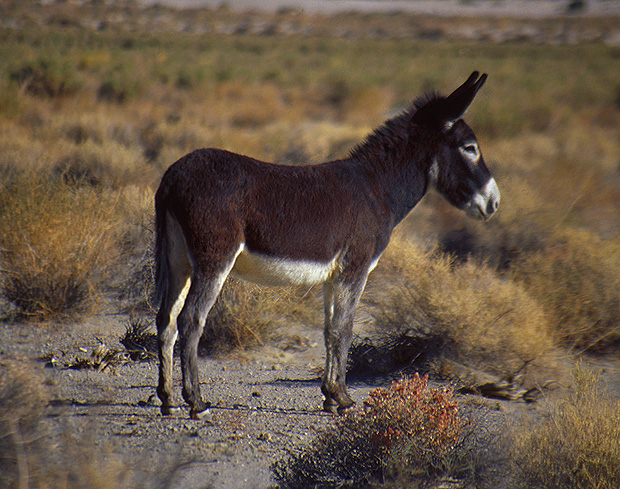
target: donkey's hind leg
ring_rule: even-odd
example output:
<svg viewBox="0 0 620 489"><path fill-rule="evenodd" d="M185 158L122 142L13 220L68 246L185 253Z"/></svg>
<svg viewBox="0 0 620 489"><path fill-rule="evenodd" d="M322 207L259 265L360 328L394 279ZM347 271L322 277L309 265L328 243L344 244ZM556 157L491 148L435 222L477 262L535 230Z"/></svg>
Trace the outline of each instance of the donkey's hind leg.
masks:
<svg viewBox="0 0 620 489"><path fill-rule="evenodd" d="M167 415L171 414L171 406L173 354L174 347L177 337L177 319L183 307L191 283L192 265L181 229L176 221L168 216L167 221L167 244L164 255L159 258L165 261L162 289L163 293L160 307L156 319L158 335L159 369L159 382L157 392L162 403L161 408L162 414Z"/></svg>
<svg viewBox="0 0 620 489"><path fill-rule="evenodd" d="M185 273L173 272L169 278L168 290L162 299L162 303L157 315L156 321L158 336L159 368L159 382L157 392L162 403L161 408L162 415L171 415L171 405L170 400L172 389L173 350L177 337L177 318L183 306L191 283L190 272Z"/></svg>
<svg viewBox="0 0 620 489"><path fill-rule="evenodd" d="M190 406L190 417L197 420L201 414L209 405L203 401L199 383L197 352L198 343L203 330L207 315L215 302L220 292L224 282L234 263L233 259L229 266L217 274L206 274L199 269L194 271L190 288L182 311L178 319L178 324L181 346L181 363L183 378L183 397Z"/></svg>

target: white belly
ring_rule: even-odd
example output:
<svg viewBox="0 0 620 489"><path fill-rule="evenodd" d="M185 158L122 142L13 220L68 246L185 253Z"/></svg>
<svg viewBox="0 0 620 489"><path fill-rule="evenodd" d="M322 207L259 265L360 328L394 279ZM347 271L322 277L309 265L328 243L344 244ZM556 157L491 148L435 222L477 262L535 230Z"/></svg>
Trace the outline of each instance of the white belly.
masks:
<svg viewBox="0 0 620 489"><path fill-rule="evenodd" d="M231 272L232 276L260 284L269 285L283 285L314 284L326 281L337 268L337 255L328 263L273 257L249 252L243 245L241 251L238 255Z"/></svg>

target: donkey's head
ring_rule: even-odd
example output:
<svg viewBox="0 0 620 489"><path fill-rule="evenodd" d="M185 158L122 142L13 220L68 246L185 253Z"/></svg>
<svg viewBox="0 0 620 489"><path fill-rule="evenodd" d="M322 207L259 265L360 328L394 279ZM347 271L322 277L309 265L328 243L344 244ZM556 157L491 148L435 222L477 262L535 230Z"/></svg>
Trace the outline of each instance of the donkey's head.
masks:
<svg viewBox="0 0 620 489"><path fill-rule="evenodd" d="M419 106L413 118L413 122L422 126L433 133L433 139L438 142L435 155L429 170L429 178L441 194L454 206L465 211L470 217L485 220L490 218L497 209L500 201L500 194L495 181L485 164L474 132L461 118L486 80L487 75L474 72L467 81L447 97L434 96Z"/></svg>

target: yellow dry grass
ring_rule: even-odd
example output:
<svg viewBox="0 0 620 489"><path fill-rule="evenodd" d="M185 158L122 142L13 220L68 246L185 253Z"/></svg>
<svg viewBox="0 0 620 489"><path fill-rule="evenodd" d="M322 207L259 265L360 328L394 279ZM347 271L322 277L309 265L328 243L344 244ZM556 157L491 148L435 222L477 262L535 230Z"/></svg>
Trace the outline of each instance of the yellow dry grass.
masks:
<svg viewBox="0 0 620 489"><path fill-rule="evenodd" d="M620 482L620 402L609 395L604 389L598 373L578 365L573 373L574 389L567 398L556 404L548 405L544 416L531 426L512 430L508 438L511 456L515 464L515 488L552 487L560 489L579 488L616 489Z"/></svg>
<svg viewBox="0 0 620 489"><path fill-rule="evenodd" d="M481 366L501 374L514 373L527 363L536 368L553 369L557 353L546 314L540 304L517 283L503 279L482 263L469 262L458 265L451 257L424 249L403 236L395 236L375 272L373 301L380 310L375 314L383 331L411 328L427 335L437 335L443 338L447 345L445 353L454 359L472 366Z"/></svg>
<svg viewBox="0 0 620 489"><path fill-rule="evenodd" d="M620 342L620 241L614 240L603 241L594 234L581 230L569 229L556 233L549 244L543 250L521 257L513 266L513 280L523 284L527 290L548 312L556 341L578 353L586 351L605 351Z"/></svg>
<svg viewBox="0 0 620 489"><path fill-rule="evenodd" d="M18 314L38 320L65 317L76 311L90 311L100 300L100 285L114 273L122 255L122 225L118 209L118 198L113 194L100 192L88 186L68 186L60 180L49 180L27 173L13 176L0 192L0 242L2 262L2 295L17 307Z"/></svg>
<svg viewBox="0 0 620 489"><path fill-rule="evenodd" d="M452 333L473 352L494 349L490 342L497 341L498 352L515 347L515 361L531 357L529 345L510 346L511 322L529 331L521 316L508 310L528 311L534 324L548 324L553 341L583 348L618 325L613 293L606 289L603 301L592 295L598 286L613 287L608 242L620 233L618 162L620 134L616 51L596 43L571 47L516 44L429 42L412 39L366 39L359 41L314 37L196 34L176 33L171 22L169 35L153 34L139 27L151 13L125 9L120 16L137 29L121 35L78 22L92 14L88 6L75 10L57 4L33 7L20 34L6 29L0 64L0 168L4 176L28 171L39 175L37 186L46 178L84 184L77 193L61 187L49 192L46 204L26 196L5 197L4 215L27 212L39 215L27 225L4 223L5 276L40 276L42 266L72 270L61 275L74 276L88 262L106 262L108 270L120 265L118 245L97 246L100 254L63 261L62 257L75 256L68 243L56 237L72 218L68 198L98 200L99 208L80 202L82 222L97 221L93 227L106 231L99 239L77 231L80 240L94 243L116 234L133 260L144 255L153 211L148 202L164 169L187 152L200 147L217 146L265 160L294 164L313 163L342 156L390 113L398 111L423 90L447 91L474 67L490 73L489 81L468 116L503 193L499 215L489 223L471 223L433 196L417 209L404 227L426 236L429 243L444 241L449 230L465 230L473 244L470 254L478 257L463 266L454 266L445 258L421 260L421 270L430 266L444 290L455 289L453 302L429 296L438 324L454 323ZM584 278L562 296L553 281L561 280L548 264L556 258L558 245L565 250L564 268L571 269L571 260L584 261L578 250L584 240L559 238L574 228L585 229L594 236L586 242L589 255L601 258L575 268ZM584 306L571 316L561 308L569 296L597 308L606 325L583 316ZM48 16L73 19L68 29L51 21L41 30L30 21ZM208 12L211 21L234 22L231 11ZM87 289L99 289L106 281L88 274ZM401 272L385 268L384 279L398 282ZM50 238L47 248L61 247L55 252L34 243L47 233ZM610 332L597 346L614 345L616 334ZM27 246L50 258L33 261ZM10 272L9 254L22 268ZM602 277L594 289L590 277ZM168 21L183 13L167 12ZM119 200L125 210L113 211ZM587 330L584 341L574 340ZM163 19L157 29L167 29ZM16 7L12 16L24 13ZM537 338L534 331L524 337Z"/></svg>

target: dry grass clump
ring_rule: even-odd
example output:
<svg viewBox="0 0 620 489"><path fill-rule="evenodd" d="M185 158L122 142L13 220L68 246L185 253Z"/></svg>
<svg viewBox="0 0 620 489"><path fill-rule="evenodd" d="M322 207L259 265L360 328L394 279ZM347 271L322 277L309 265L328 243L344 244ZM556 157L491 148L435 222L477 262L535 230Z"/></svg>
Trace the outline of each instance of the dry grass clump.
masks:
<svg viewBox="0 0 620 489"><path fill-rule="evenodd" d="M462 260L477 260L482 257L492 263L504 280L517 284L544 310L554 342L575 352L605 353L612 350L620 341L620 295L619 291L620 271L620 243L617 236L602 238L598 233L599 223L593 223L593 229L571 226L563 210L542 203L538 217L524 212L519 219L519 209L524 210L524 205L517 204L516 208L509 212L510 216L499 216L498 222L492 222L484 229L475 224L447 234L444 239L444 249L455 254ZM611 225L618 219L612 216L607 222Z"/></svg>
<svg viewBox="0 0 620 489"><path fill-rule="evenodd" d="M446 476L464 478L471 476L474 446L473 439L474 432L472 419L463 414L457 400L449 388L428 388L426 376L421 379L417 374L412 378L403 378L387 388L378 388L371 392L363 405L339 418L304 448L275 463L272 468L280 487L368 487L398 480L398 487L416 487L420 483L436 482Z"/></svg>
<svg viewBox="0 0 620 489"><path fill-rule="evenodd" d="M567 489L595 488L600 489L616 489L620 485L620 404L618 400L612 398L604 389L597 374L578 366L573 373L575 384L574 391L564 400L550 406L548 414L528 429L521 429L510 437L509 441L515 466L515 487L529 488L533 487Z"/></svg>
<svg viewBox="0 0 620 489"><path fill-rule="evenodd" d="M532 366L549 367L553 364L554 343L544 311L520 284L502 279L492 270L482 264L470 262L458 264L448 256L422 250L401 236L395 236L387 250L375 274L380 276L372 281L381 285L372 288L371 313L375 318L378 333L391 334L395 331L413 331L418 336L429 339L440 338L434 345L441 349L436 354L442 354L471 366L483 366L500 374L517 371L528 361Z"/></svg>
<svg viewBox="0 0 620 489"><path fill-rule="evenodd" d="M274 338L283 321L298 321L311 322L319 312L320 308L313 291L298 287L264 287L232 278L228 278L221 292L207 317L204 330L199 342L199 353L203 355L227 353L236 349L243 350L264 345ZM128 322L126 334L119 340L130 350L157 353L157 343L156 334L149 331L152 323L136 316Z"/></svg>
<svg viewBox="0 0 620 489"><path fill-rule="evenodd" d="M95 186L103 185L108 187L117 188L130 183L153 182L155 171L144 164L142 155L137 147L129 148L123 144L108 140L103 144L92 141L85 141L63 151L63 155L52 165L52 172L70 184L90 185ZM80 126L74 126L67 129L67 133L76 132L72 137L79 137Z"/></svg>
<svg viewBox="0 0 620 489"><path fill-rule="evenodd" d="M314 302L314 297L308 290L301 287L263 287L229 277L207 318L200 345L204 353L225 351L237 348L244 349L265 344L273 335L278 326L278 319L288 316L289 321L292 317L308 319L318 307Z"/></svg>
<svg viewBox="0 0 620 489"><path fill-rule="evenodd" d="M567 229L555 233L553 240L543 250L520 257L512 266L512 278L523 285L526 289L548 312L554 334L560 343L577 351L604 352L620 343L620 242L602 240L591 233L574 229Z"/></svg>
<svg viewBox="0 0 620 489"><path fill-rule="evenodd" d="M90 310L101 299L101 286L117 269L122 253L122 224L119 217L118 200L114 194L98 191L89 186L71 186L60 181L30 174L15 174L0 191L0 254L2 275L1 292L3 297L17 308L17 312L21 317L39 320L65 317Z"/></svg>

